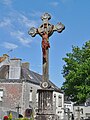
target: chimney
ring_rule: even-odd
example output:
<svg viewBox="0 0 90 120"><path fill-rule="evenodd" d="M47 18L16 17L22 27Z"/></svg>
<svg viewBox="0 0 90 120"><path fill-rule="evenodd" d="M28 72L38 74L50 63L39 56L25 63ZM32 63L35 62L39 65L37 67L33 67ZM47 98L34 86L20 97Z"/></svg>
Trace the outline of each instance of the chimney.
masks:
<svg viewBox="0 0 90 120"><path fill-rule="evenodd" d="M24 62L26 63L22 63L22 67L28 69L29 69L30 64L28 63L30 62Z"/></svg>
<svg viewBox="0 0 90 120"><path fill-rule="evenodd" d="M4 65L9 65L9 55L5 54L3 54L3 58L6 59L4 61Z"/></svg>
<svg viewBox="0 0 90 120"><path fill-rule="evenodd" d="M1 56L0 59L0 67L4 65L9 65L9 56L7 54L3 54L2 58Z"/></svg>
<svg viewBox="0 0 90 120"><path fill-rule="evenodd" d="M21 75L21 59L17 58L12 58L14 59L10 59L10 63L9 72L9 79L20 79Z"/></svg>

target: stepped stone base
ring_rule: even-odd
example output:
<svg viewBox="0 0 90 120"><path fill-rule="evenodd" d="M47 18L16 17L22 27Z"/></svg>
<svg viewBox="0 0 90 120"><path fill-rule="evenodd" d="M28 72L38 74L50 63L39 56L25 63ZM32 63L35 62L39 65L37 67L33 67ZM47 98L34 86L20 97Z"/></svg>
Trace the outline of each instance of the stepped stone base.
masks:
<svg viewBox="0 0 90 120"><path fill-rule="evenodd" d="M36 120L55 120L55 115L51 114L47 114L49 115L45 114L43 115L37 115L37 116Z"/></svg>

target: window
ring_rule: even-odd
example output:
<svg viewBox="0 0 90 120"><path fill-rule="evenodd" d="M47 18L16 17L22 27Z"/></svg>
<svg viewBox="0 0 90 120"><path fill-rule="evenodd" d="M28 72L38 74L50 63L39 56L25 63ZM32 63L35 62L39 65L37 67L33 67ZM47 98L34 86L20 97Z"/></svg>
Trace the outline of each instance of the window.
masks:
<svg viewBox="0 0 90 120"><path fill-rule="evenodd" d="M0 100L2 103L3 95L3 89L0 89Z"/></svg>
<svg viewBox="0 0 90 120"><path fill-rule="evenodd" d="M54 94L53 99L54 104L56 107L56 94Z"/></svg>
<svg viewBox="0 0 90 120"><path fill-rule="evenodd" d="M58 111L58 113L62 113L62 111Z"/></svg>
<svg viewBox="0 0 90 120"><path fill-rule="evenodd" d="M54 98L56 98L56 94L54 94Z"/></svg>
<svg viewBox="0 0 90 120"><path fill-rule="evenodd" d="M29 102L32 102L32 90L30 90L29 97Z"/></svg>
<svg viewBox="0 0 90 120"><path fill-rule="evenodd" d="M62 96L59 95L58 98L58 107L62 107Z"/></svg>
<svg viewBox="0 0 90 120"><path fill-rule="evenodd" d="M25 117L31 117L33 111L31 110L33 109L26 109L25 112Z"/></svg>
<svg viewBox="0 0 90 120"><path fill-rule="evenodd" d="M38 103L38 93L36 93L36 103Z"/></svg>

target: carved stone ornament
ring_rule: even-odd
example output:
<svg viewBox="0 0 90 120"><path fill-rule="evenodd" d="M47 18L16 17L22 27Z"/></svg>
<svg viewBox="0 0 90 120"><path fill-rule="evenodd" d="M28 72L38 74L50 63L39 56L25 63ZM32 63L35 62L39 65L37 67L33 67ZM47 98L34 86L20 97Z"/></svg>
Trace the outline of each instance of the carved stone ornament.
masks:
<svg viewBox="0 0 90 120"><path fill-rule="evenodd" d="M43 82L42 85L43 88L48 88L49 85L48 82Z"/></svg>
<svg viewBox="0 0 90 120"><path fill-rule="evenodd" d="M29 32L27 33L33 37L36 35L37 31L37 29L33 27L29 29L31 30L27 31Z"/></svg>

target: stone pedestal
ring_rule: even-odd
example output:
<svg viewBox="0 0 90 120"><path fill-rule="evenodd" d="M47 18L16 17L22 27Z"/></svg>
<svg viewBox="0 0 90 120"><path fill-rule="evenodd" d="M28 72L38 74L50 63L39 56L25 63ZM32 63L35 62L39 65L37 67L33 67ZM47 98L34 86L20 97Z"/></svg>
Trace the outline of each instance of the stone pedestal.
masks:
<svg viewBox="0 0 90 120"><path fill-rule="evenodd" d="M38 107L37 120L56 120L54 119L53 106L53 90L51 89L40 89L36 92L38 92Z"/></svg>

